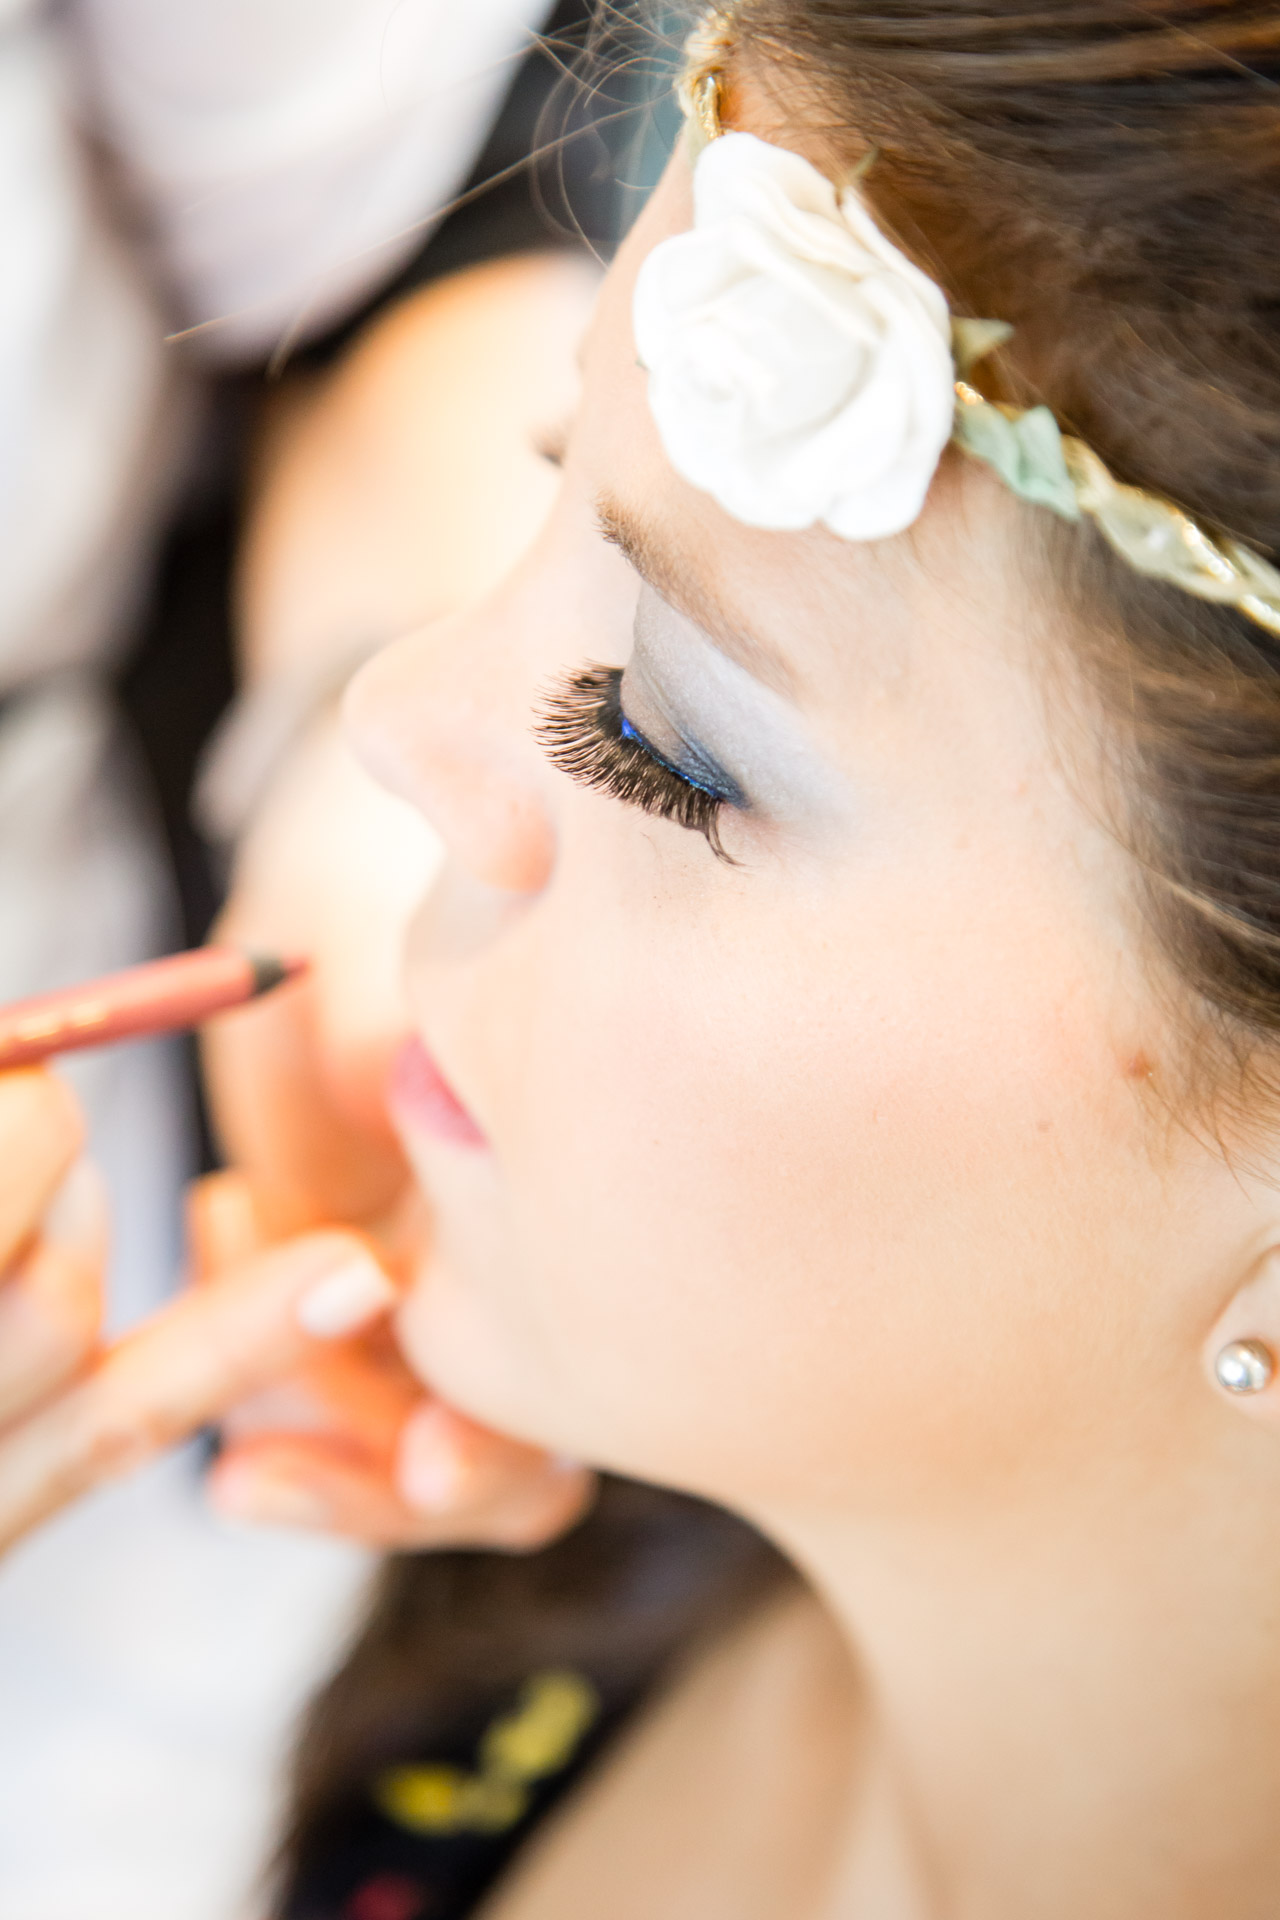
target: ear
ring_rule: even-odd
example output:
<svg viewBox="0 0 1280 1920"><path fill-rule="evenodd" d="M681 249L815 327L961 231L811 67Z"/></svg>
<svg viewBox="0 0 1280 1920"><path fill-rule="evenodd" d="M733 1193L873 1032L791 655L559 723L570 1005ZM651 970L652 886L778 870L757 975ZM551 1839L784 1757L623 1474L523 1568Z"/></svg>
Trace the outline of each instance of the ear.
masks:
<svg viewBox="0 0 1280 1920"><path fill-rule="evenodd" d="M1220 1400L1231 1401L1240 1413L1280 1429L1280 1246L1269 1248L1231 1299L1212 1330L1203 1348L1203 1365L1212 1390Z"/></svg>

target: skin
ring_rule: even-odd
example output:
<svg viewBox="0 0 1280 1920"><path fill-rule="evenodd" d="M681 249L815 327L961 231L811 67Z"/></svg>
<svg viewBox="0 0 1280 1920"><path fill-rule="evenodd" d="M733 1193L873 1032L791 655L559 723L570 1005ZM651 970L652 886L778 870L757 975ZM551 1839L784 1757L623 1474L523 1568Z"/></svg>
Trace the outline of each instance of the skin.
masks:
<svg viewBox="0 0 1280 1920"><path fill-rule="evenodd" d="M1273 1911L1280 1784L1279 1451L1267 1420L1246 1420L1207 1380L1204 1353L1249 1286L1271 1299L1280 1214L1265 1137L1250 1172L1168 1112L1180 1041L1138 911L1135 878L1065 740L1100 732L1024 554L1022 510L977 468L947 465L912 533L873 547L744 529L672 472L648 414L630 326L630 286L647 249L690 224L687 162L679 154L605 284L556 512L531 556L484 606L397 643L362 673L347 701L351 732L369 768L434 824L446 863L411 938L408 985L419 1032L490 1143L482 1152L403 1126L434 1232L397 1322L411 1365L456 1407L527 1442L710 1496L756 1519L802 1568L843 1651L847 1744L831 1743L839 1808L772 1834L797 1869L772 1904L746 1892L754 1841L707 1862L694 1831L681 1858L701 1875L691 1913L838 1916L1261 1916ZM541 753L531 725L546 686L591 661L621 665L645 653L630 686L655 726L678 715L759 803L720 819L729 865L694 834L574 784ZM615 1872L582 1875L601 1801L589 1795L500 1914L679 1911L659 1895L652 1822L742 1776L741 1738L703 1755L696 1779L622 1757ZM636 640L639 573L599 529L601 496L672 610ZM797 1863L827 1862L820 1887Z"/></svg>

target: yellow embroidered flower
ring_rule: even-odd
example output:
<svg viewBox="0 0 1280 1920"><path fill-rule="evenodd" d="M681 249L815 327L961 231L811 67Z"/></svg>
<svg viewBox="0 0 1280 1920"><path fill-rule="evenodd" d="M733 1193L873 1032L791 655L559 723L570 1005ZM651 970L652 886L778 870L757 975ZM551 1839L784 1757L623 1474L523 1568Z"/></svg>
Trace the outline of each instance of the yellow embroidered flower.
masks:
<svg viewBox="0 0 1280 1920"><path fill-rule="evenodd" d="M566 1763L597 1716L599 1708L595 1690L579 1674L570 1671L545 1673L533 1677L523 1690L515 1712L494 1722L483 1737L479 1751L485 1772L497 1772L516 1779L531 1780L559 1771Z"/></svg>
<svg viewBox="0 0 1280 1920"><path fill-rule="evenodd" d="M528 1810L532 1783L563 1769L600 1713L595 1689L582 1675L569 1671L551 1671L532 1676L523 1688L514 1710L493 1720L480 1741L480 1770L474 1773L452 1765L437 1763L399 1765L385 1770L373 1782L373 1798L380 1811L399 1826L417 1834L498 1833L516 1824Z"/></svg>

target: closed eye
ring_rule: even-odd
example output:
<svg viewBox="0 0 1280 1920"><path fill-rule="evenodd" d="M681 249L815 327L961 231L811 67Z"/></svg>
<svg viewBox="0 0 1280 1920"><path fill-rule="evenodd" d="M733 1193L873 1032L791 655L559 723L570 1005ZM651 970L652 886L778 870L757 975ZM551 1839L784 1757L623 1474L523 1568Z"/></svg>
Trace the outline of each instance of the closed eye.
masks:
<svg viewBox="0 0 1280 1920"><path fill-rule="evenodd" d="M545 697L534 733L553 765L579 783L702 835L718 858L734 865L721 842L718 825L721 808L738 798L670 765L626 718L621 706L622 669L592 665L565 676Z"/></svg>

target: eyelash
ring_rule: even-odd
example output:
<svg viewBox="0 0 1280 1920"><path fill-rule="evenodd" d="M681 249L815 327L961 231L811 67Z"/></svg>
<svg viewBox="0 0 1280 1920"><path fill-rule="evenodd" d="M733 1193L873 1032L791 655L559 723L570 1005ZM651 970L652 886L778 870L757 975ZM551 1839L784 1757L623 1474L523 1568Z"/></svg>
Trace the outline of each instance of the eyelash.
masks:
<svg viewBox="0 0 1280 1920"><path fill-rule="evenodd" d="M703 835L715 856L733 865L721 842L718 821L724 799L700 786L663 761L626 720L620 704L621 669L592 665L567 676L545 696L535 735L553 765L579 783Z"/></svg>

